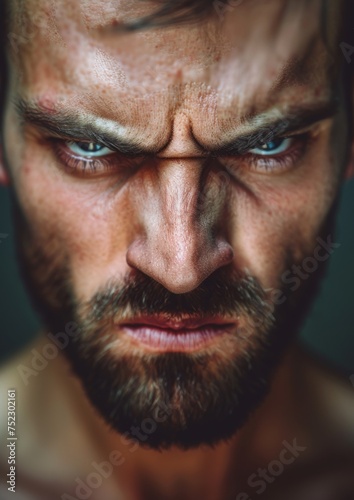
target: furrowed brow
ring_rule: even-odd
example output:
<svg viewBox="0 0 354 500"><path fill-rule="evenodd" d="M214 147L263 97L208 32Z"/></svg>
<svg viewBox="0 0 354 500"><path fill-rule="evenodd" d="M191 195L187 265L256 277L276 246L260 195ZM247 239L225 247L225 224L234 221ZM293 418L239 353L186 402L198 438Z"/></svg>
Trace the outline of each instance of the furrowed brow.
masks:
<svg viewBox="0 0 354 500"><path fill-rule="evenodd" d="M324 103L293 107L289 111L279 118L279 110L276 119L266 118L267 113L251 118L246 126L252 130L246 133L235 132L235 138L214 147L208 147L197 141L202 150L207 154L214 156L237 155L245 153L249 150L275 138L285 136L299 131L331 117L338 111L339 102L336 98ZM90 141L99 143L128 156L148 156L155 155L165 148L147 148L136 142L118 137L118 133L103 129L108 128L89 123L85 119L64 111L54 113L39 106L20 99L15 104L18 113L23 123L29 124L59 137L75 141L82 140ZM118 130L120 125L116 124Z"/></svg>
<svg viewBox="0 0 354 500"><path fill-rule="evenodd" d="M328 102L315 105L294 107L280 118L267 120L265 123L256 125L261 120L256 117L252 120L250 127L255 130L239 135L233 139L212 149L212 156L244 154L249 150L273 139L279 137L283 137L301 131L335 115L338 110L339 104L338 100L334 99Z"/></svg>
<svg viewBox="0 0 354 500"><path fill-rule="evenodd" d="M148 156L156 153L156 150L152 148L147 148L136 142L124 138L120 138L118 133L108 130L108 124L112 125L111 121L102 127L93 123L88 123L89 118L78 117L77 115L64 111L58 111L52 112L44 109L38 105L21 99L15 102L15 106L18 114L23 124L28 124L59 137L75 141L90 141L99 143L109 148L128 156ZM117 130L121 127L118 123Z"/></svg>

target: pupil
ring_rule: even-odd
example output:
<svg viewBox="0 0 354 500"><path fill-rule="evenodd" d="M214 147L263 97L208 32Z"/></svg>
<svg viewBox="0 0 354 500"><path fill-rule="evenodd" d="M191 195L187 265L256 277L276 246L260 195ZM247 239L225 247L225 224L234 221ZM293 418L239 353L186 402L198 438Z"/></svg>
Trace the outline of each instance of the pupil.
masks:
<svg viewBox="0 0 354 500"><path fill-rule="evenodd" d="M284 139L278 138L280 139L276 139L262 145L261 148L262 149L267 151L277 149L281 144L283 140Z"/></svg>
<svg viewBox="0 0 354 500"><path fill-rule="evenodd" d="M100 151L102 148L102 146L100 144L91 142L92 143L78 143L79 148L86 152L92 152L92 153Z"/></svg>

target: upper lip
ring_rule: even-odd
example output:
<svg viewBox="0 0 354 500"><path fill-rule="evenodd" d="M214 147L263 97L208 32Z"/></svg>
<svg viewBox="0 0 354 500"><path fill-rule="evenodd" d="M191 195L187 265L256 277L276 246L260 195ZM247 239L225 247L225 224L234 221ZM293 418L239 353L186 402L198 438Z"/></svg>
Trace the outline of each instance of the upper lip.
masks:
<svg viewBox="0 0 354 500"><path fill-rule="evenodd" d="M119 326L154 326L160 328L166 328L175 330L186 329L196 329L206 325L211 326L223 326L233 324L234 320L227 319L220 317L211 317L197 318L189 317L181 319L165 318L161 316L141 316L122 321Z"/></svg>

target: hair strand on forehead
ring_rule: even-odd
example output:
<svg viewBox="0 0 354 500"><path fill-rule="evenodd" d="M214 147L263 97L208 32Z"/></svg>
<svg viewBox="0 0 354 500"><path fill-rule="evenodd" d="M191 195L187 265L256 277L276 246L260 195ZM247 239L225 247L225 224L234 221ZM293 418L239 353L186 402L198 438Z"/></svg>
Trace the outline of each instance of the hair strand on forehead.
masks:
<svg viewBox="0 0 354 500"><path fill-rule="evenodd" d="M205 17L209 14L216 2L215 0L159 0L155 3L163 4L155 10L152 14L128 23L123 26L123 29L132 30L136 30L145 28L192 22ZM230 0L218 0L227 6Z"/></svg>

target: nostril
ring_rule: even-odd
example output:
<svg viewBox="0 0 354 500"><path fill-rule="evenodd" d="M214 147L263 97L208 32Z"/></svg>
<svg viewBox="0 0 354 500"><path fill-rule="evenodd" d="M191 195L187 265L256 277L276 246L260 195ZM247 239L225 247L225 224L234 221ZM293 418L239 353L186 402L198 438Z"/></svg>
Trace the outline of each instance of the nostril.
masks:
<svg viewBox="0 0 354 500"><path fill-rule="evenodd" d="M232 246L226 241L221 241L217 242L217 253L216 251L217 258L219 262L215 264L217 267L221 267L230 264L234 259L234 250Z"/></svg>
<svg viewBox="0 0 354 500"><path fill-rule="evenodd" d="M129 246L126 256L126 260L128 265L155 280L171 292L177 294L182 294L190 292L194 290L209 276L222 267L226 266L232 262L234 258L234 252L232 246L224 240L218 240L211 245L204 243L200 240L198 245L194 245L186 248L182 256L178 251L179 245L175 245L165 239L161 241L160 245L156 245L155 241L138 239Z"/></svg>

